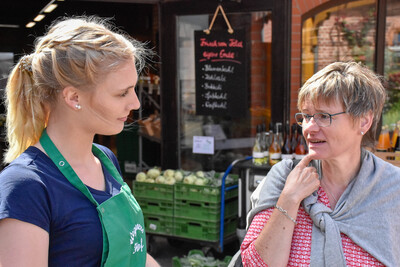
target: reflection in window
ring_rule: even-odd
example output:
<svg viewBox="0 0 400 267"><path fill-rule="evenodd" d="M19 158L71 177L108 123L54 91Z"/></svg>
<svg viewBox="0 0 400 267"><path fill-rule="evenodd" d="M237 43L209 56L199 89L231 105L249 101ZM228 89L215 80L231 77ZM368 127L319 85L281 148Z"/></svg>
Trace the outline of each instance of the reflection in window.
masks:
<svg viewBox="0 0 400 267"><path fill-rule="evenodd" d="M302 84L316 72L332 62L353 60L365 64L373 69L374 67L375 41L376 15L376 0L363 0L359 1L351 1L326 9L303 21L302 32Z"/></svg>
<svg viewBox="0 0 400 267"><path fill-rule="evenodd" d="M385 44L385 77L387 81L388 99L385 106L383 116L383 126L387 127L392 130L394 130L398 121L400 126L400 1L396 0L387 0L386 32L385 35L386 37Z"/></svg>

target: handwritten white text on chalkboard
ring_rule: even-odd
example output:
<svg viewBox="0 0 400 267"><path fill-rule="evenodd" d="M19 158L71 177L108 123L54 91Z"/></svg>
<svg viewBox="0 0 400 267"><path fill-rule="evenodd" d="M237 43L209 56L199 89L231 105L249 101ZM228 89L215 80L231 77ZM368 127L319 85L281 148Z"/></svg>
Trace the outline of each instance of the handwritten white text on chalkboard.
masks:
<svg viewBox="0 0 400 267"><path fill-rule="evenodd" d="M208 71L215 72L219 72L234 73L234 66L227 66L227 67L223 65L220 67L215 67L209 64L205 64L203 69L201 70L208 72Z"/></svg>
<svg viewBox="0 0 400 267"><path fill-rule="evenodd" d="M207 82L203 84L202 87L203 88L206 90L222 90L222 86L221 84L207 83Z"/></svg>
<svg viewBox="0 0 400 267"><path fill-rule="evenodd" d="M212 102L206 101L205 103L205 107L212 110L217 109L225 109L226 111L227 107L227 103L226 101L222 102L215 102L217 101Z"/></svg>
<svg viewBox="0 0 400 267"><path fill-rule="evenodd" d="M206 74L202 77L206 80L216 81L225 82L226 80L226 76L224 75L210 74Z"/></svg>
<svg viewBox="0 0 400 267"><path fill-rule="evenodd" d="M208 100L212 99L223 100L227 100L227 93L210 92L206 92L203 96L204 98Z"/></svg>

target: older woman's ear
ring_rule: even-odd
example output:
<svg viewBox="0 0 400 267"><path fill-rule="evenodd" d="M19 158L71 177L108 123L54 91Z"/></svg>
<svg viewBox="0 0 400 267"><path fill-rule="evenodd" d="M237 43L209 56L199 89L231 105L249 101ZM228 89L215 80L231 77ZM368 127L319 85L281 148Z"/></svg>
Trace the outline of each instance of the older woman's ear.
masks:
<svg viewBox="0 0 400 267"><path fill-rule="evenodd" d="M371 111L366 114L362 116L361 117L359 121L360 133L363 135L369 130L372 124L373 120L374 117L372 112Z"/></svg>

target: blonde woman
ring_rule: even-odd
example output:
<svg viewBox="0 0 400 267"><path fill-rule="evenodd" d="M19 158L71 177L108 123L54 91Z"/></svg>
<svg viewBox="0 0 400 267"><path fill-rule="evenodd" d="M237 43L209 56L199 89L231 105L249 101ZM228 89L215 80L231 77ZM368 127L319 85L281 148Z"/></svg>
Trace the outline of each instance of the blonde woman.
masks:
<svg viewBox="0 0 400 267"><path fill-rule="evenodd" d="M158 266L154 259L147 254L143 215L139 206L121 177L117 159L110 150L102 146L92 144L95 134L112 135L121 132L131 110L138 109L140 105L134 88L147 51L142 44L115 31L103 21L97 18L72 18L56 21L49 29L46 35L37 39L34 53L22 57L11 73L6 89L7 119L7 136L9 147L5 155L5 162L9 164L0 175L0 266Z"/></svg>

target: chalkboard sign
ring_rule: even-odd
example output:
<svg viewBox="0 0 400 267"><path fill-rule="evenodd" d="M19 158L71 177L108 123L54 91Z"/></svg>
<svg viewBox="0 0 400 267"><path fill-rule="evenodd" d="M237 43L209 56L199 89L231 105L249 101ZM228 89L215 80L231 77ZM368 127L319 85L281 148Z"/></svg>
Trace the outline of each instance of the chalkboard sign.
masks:
<svg viewBox="0 0 400 267"><path fill-rule="evenodd" d="M226 30L220 31L213 30L209 35L201 31L195 31L195 62L196 84L196 115L229 115L233 117L241 117L245 115L248 108L246 67L245 48L245 34L244 30L235 30L233 34L228 33Z"/></svg>

